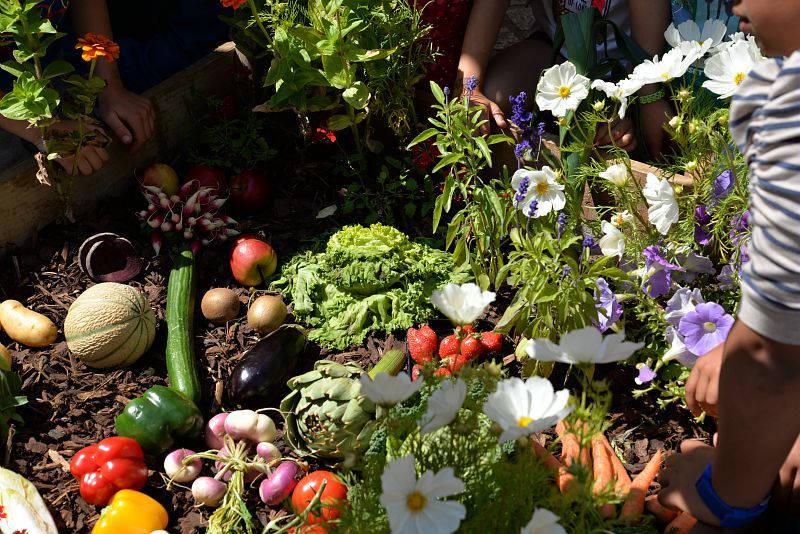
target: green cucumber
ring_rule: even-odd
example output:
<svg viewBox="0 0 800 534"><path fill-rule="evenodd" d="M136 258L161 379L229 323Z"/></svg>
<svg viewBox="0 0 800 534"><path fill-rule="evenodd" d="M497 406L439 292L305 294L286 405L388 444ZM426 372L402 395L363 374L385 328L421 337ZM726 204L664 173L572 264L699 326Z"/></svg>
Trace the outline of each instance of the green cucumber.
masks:
<svg viewBox="0 0 800 534"><path fill-rule="evenodd" d="M201 389L194 352L193 325L195 298L195 271L194 256L190 250L184 250L176 260L170 273L168 284L166 312L167 333L166 352L166 363L170 388L180 392L197 404L200 399Z"/></svg>
<svg viewBox="0 0 800 534"><path fill-rule="evenodd" d="M377 374L383 372L391 375L395 375L401 371L406 362L406 356L404 351L397 349L392 349L383 354L377 364L370 370L368 374L370 378L374 379Z"/></svg>

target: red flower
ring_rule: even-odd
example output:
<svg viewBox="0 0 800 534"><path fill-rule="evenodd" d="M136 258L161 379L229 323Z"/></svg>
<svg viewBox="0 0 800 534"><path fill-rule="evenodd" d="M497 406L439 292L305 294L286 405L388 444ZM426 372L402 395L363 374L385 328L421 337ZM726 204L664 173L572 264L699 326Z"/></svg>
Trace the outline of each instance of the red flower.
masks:
<svg viewBox="0 0 800 534"><path fill-rule="evenodd" d="M432 167L440 153L437 147L434 143L433 139L429 139L419 144L415 145L412 149L412 161L419 170L423 172L427 172Z"/></svg>
<svg viewBox="0 0 800 534"><path fill-rule="evenodd" d="M6 515L4 506L0 506L0 519L6 519L7 517L7 513Z"/></svg>
<svg viewBox="0 0 800 534"><path fill-rule="evenodd" d="M311 142L313 144L315 144L327 142L331 143L335 142L337 138L335 132L321 127L317 127L312 135Z"/></svg>
<svg viewBox="0 0 800 534"><path fill-rule="evenodd" d="M246 3L246 0L221 0L221 3L223 7L231 7L235 10L237 9Z"/></svg>
<svg viewBox="0 0 800 534"><path fill-rule="evenodd" d="M596 8L597 9L602 13L603 13L605 8L606 2L606 0L592 0L592 7Z"/></svg>
<svg viewBox="0 0 800 534"><path fill-rule="evenodd" d="M120 50L119 45L103 35L91 33L87 33L82 37L78 38L75 49L81 50L81 56L84 61L89 62L98 58L103 58L110 63L119 58Z"/></svg>

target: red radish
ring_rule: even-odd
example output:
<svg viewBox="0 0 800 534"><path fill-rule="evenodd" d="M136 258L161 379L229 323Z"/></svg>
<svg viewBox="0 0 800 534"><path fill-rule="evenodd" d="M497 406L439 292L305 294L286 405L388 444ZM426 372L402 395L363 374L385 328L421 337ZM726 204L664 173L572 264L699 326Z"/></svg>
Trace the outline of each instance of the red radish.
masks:
<svg viewBox="0 0 800 534"><path fill-rule="evenodd" d="M210 188L212 193L216 196L224 195L228 188L228 183L223 171L206 165L198 165L188 172L182 181L183 185L196 179L198 188L206 187Z"/></svg>
<svg viewBox="0 0 800 534"><path fill-rule="evenodd" d="M268 179L262 174L253 170L246 170L241 173L232 179L230 190L230 200L232 205L237 209L245 212L254 213L267 207L271 202L273 197L272 186Z"/></svg>

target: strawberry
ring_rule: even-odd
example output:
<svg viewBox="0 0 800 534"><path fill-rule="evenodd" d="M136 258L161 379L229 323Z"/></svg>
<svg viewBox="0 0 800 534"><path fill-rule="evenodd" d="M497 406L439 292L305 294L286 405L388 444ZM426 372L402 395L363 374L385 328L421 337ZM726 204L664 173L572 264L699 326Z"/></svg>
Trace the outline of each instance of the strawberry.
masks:
<svg viewBox="0 0 800 534"><path fill-rule="evenodd" d="M413 365L411 374L412 380L413 381L417 380L421 374L422 368L419 364L414 364L416 365Z"/></svg>
<svg viewBox="0 0 800 534"><path fill-rule="evenodd" d="M486 349L479 338L472 336L468 336L461 342L461 354L468 360L472 360L478 358L486 353Z"/></svg>
<svg viewBox="0 0 800 534"><path fill-rule="evenodd" d="M455 354L448 357L448 362L447 369L452 372L457 372L470 360L465 353Z"/></svg>
<svg viewBox="0 0 800 534"><path fill-rule="evenodd" d="M453 334L442 339L441 343L439 347L439 357L443 360L448 357L454 354L458 354L460 351L460 341L455 334Z"/></svg>
<svg viewBox="0 0 800 534"><path fill-rule="evenodd" d="M436 376L451 376L451 372L448 368L444 367L437 369L434 374Z"/></svg>
<svg viewBox="0 0 800 534"><path fill-rule="evenodd" d="M418 329L409 328L407 332L407 343L410 356L416 363L423 363L432 361L437 349L438 341L438 336L427 324Z"/></svg>
<svg viewBox="0 0 800 534"><path fill-rule="evenodd" d="M499 333L495 332L485 332L480 334L480 340L487 352L496 353L502 351L503 339L503 335Z"/></svg>
<svg viewBox="0 0 800 534"><path fill-rule="evenodd" d="M465 335L474 333L475 329L474 325L470 324L465 325L457 326L455 330L456 330L456 334L458 334Z"/></svg>

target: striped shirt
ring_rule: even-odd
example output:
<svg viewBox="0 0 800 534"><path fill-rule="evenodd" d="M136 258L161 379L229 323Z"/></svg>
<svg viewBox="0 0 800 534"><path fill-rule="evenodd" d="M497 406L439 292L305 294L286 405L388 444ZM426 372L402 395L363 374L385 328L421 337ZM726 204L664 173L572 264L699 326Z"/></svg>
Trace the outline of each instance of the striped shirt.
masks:
<svg viewBox="0 0 800 534"><path fill-rule="evenodd" d="M738 317L744 324L763 336L782 343L800 345L800 50L787 58L774 59L758 65L742 83L732 101L730 114L731 130L734 140L746 158L749 169L751 226L750 261L744 265L742 275L742 297Z"/></svg>

